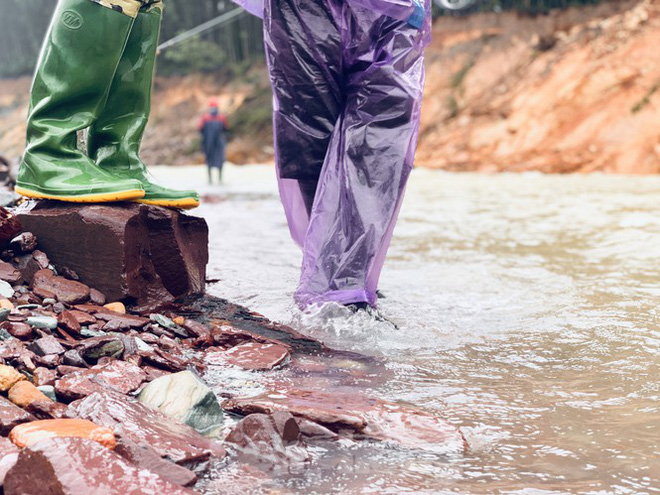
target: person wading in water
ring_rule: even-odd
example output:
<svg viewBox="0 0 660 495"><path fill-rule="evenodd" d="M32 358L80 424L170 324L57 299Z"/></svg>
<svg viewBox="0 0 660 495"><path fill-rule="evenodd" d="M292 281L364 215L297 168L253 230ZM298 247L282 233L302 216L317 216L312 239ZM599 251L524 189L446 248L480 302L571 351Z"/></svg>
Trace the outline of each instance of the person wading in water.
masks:
<svg viewBox="0 0 660 495"><path fill-rule="evenodd" d="M430 40L431 0L233 0L250 12L263 18L266 56L274 97L274 142L280 194L292 236L303 250L302 271L295 298L301 307L317 303L335 302L358 310L376 306L378 280L403 198L407 180L412 168L417 141L424 80L423 50Z"/></svg>

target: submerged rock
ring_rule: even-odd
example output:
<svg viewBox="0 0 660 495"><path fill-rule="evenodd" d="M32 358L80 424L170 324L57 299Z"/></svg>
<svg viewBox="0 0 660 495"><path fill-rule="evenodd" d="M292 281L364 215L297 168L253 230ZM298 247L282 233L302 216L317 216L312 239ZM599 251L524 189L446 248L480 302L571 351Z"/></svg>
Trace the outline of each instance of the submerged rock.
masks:
<svg viewBox="0 0 660 495"><path fill-rule="evenodd" d="M94 441L107 448L114 449L116 444L116 440L113 431L109 428L99 426L90 421L78 419L52 419L50 420L41 420L28 423L22 424L13 428L9 435L9 439L16 445L21 448L33 445L47 438L69 437L82 438Z"/></svg>
<svg viewBox="0 0 660 495"><path fill-rule="evenodd" d="M304 448L300 441L301 437L299 428L295 418L287 412L277 412L271 415L265 414L251 414L241 420L226 437L225 441L233 445L239 452L245 461L255 460L259 462L274 463L302 463L310 460L310 456Z"/></svg>
<svg viewBox="0 0 660 495"><path fill-rule="evenodd" d="M181 372L160 377L152 381L138 394L138 400L142 403L159 410L171 417L192 427L205 436L214 437L218 434L223 422L223 414L219 402L210 388L193 372L187 370Z"/></svg>
<svg viewBox="0 0 660 495"><path fill-rule="evenodd" d="M229 364L235 365L245 369L257 371L265 371L270 370L287 362L290 356L288 349L282 345L270 343L248 342L230 348L224 351L212 349L207 352L206 359L211 359L219 357Z"/></svg>
<svg viewBox="0 0 660 495"><path fill-rule="evenodd" d="M398 443L408 447L446 453L463 453L467 447L465 440L459 429L442 419L413 408L368 397L357 393L343 392L339 390L328 392L317 390L294 390L271 392L251 398L229 399L222 404L225 409L239 414L270 413L277 411L287 411L298 417L302 417L339 433L349 432L370 438Z"/></svg>
<svg viewBox="0 0 660 495"><path fill-rule="evenodd" d="M208 260L208 227L203 219L165 208L134 203L110 205L77 205L42 201L28 211L22 211L17 215L24 227L37 235L42 249L49 253L55 266L65 266L75 271L82 281L94 286L112 301L132 299L141 307L156 307L182 296L203 293L205 288L205 273Z"/></svg>
<svg viewBox="0 0 660 495"><path fill-rule="evenodd" d="M75 495L96 493L106 495L133 495L156 494L181 495L195 493L174 484L147 470L134 467L119 455L95 442L80 438L55 438L45 440L24 449L19 454L16 463L8 472L5 478L5 494L37 495L50 494Z"/></svg>
<svg viewBox="0 0 660 495"><path fill-rule="evenodd" d="M68 414L72 417L79 417L113 429L120 439L126 439L144 449L151 450L161 457L185 466L193 466L212 457L222 458L227 454L221 445L199 434L191 427L175 421L163 413L122 395L105 390L91 395L84 399L70 404Z"/></svg>

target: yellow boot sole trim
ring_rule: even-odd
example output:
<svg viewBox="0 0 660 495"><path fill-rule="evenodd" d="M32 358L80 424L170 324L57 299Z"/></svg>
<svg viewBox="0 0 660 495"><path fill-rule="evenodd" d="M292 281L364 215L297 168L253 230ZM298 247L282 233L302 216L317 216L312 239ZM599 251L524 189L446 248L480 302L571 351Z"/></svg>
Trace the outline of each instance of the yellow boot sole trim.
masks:
<svg viewBox="0 0 660 495"><path fill-rule="evenodd" d="M137 199L135 201L140 203L157 206L176 208L183 209L190 209L198 207L200 203L199 201L192 198L183 198L185 199L173 200L167 200L163 199L159 200Z"/></svg>
<svg viewBox="0 0 660 495"><path fill-rule="evenodd" d="M39 199L45 199L78 203L94 203L113 202L135 200L144 197L145 192L142 190L132 190L109 193L86 194L74 196L64 196L47 194L33 191L17 186L15 190L17 194L30 198Z"/></svg>

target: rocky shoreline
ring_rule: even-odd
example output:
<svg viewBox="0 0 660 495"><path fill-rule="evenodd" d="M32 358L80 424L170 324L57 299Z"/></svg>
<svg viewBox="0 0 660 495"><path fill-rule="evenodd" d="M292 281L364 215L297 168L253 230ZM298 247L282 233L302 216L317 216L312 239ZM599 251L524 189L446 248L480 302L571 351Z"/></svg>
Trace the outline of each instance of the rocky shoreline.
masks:
<svg viewBox="0 0 660 495"><path fill-rule="evenodd" d="M274 466L304 466L314 461L308 446L348 438L394 442L409 448L461 454L467 447L460 430L440 419L404 405L389 403L366 395L359 384L387 379L383 362L361 355L329 349L325 345L237 305L203 294L203 288L190 283L179 293L152 291L159 303L145 295L113 301L70 266L62 265L62 253L53 251L52 239L42 243L40 233L25 231L21 223L43 229L41 223L4 209L0 211L0 462L0 482L6 494L57 493L191 493L209 466L238 465L261 473L269 480ZM120 216L170 218L175 232L185 215L155 207L103 206ZM222 370L244 370L251 375L252 387L232 382L220 398L207 384L222 378ZM167 243L171 256L187 259L188 243ZM192 273L207 262L202 254L197 261L170 269ZM152 261L153 274L158 274L157 249L153 243L141 257ZM39 215L49 209L72 216L71 207L43 205L35 210ZM173 289L161 276L150 278L152 286ZM140 240L158 231L154 225L146 223ZM141 274L150 273L140 261ZM84 231L76 239L84 244ZM120 238L126 232L113 229Z"/></svg>

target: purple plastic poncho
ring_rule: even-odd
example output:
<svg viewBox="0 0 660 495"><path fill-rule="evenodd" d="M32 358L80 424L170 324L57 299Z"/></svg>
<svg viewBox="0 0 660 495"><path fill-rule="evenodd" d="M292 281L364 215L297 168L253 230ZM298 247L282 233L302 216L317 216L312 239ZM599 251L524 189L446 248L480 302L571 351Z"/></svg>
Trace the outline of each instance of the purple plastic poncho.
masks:
<svg viewBox="0 0 660 495"><path fill-rule="evenodd" d="M280 193L292 237L303 249L302 275L295 297L300 306L331 301L346 304L365 302L375 307L377 284L401 205L407 180L412 167L417 140L424 79L423 49L430 39L430 0L426 4L421 19L422 29L416 29L408 22L415 10L415 0L264 0L234 0L254 14L263 13L266 53L274 96L274 137Z"/></svg>

